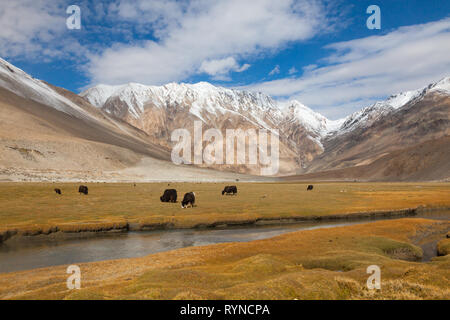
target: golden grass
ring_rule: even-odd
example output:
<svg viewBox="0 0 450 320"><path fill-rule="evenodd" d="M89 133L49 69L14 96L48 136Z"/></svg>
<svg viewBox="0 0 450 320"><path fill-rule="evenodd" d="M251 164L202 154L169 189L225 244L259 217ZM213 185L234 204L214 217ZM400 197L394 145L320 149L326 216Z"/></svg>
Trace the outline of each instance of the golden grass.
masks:
<svg viewBox="0 0 450 320"><path fill-rule="evenodd" d="M181 249L138 258L80 264L82 275L82 290L68 290L65 285L67 277L65 266L55 267L0 275L0 299L7 299L305 299L450 299L450 255L434 258L432 262L424 263L414 261L423 253L410 240L430 235L430 230L444 238L450 227L450 223L421 219L399 219L337 228L303 231L285 234L274 238L244 243L230 243ZM374 264L381 267L381 290L367 290L366 283L368 276L365 268Z"/></svg>
<svg viewBox="0 0 450 320"><path fill-rule="evenodd" d="M142 225L163 225L184 228L219 222L239 222L263 218L283 218L303 216L324 216L333 214L414 208L421 205L450 207L450 183L314 183L314 190L306 192L306 183L238 183L239 196L221 196L224 183L171 183L169 187L167 183L131 184L111 184L97 183L89 184L89 196L78 195L78 184L44 183L0 183L0 230L18 230L27 234L51 232L56 227L63 231L92 231L123 227L130 223L136 223ZM159 198L167 187L178 189L179 202L186 191L195 191L197 200L197 207L190 209L181 209L179 204L160 203ZM63 195L59 196L53 192L54 187L62 189Z"/></svg>
<svg viewBox="0 0 450 320"><path fill-rule="evenodd" d="M438 255L443 256L450 254L450 239L448 238L440 241L437 246Z"/></svg>

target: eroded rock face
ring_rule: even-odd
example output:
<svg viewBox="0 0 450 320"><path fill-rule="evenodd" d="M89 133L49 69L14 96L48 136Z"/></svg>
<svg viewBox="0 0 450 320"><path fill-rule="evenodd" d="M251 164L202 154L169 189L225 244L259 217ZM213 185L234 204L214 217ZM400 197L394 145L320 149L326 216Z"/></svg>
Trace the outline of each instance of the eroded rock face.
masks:
<svg viewBox="0 0 450 320"><path fill-rule="evenodd" d="M281 103L264 94L216 87L208 83L188 84L170 84L160 87L131 84L120 86L98 85L78 95L34 78L0 58L0 103L4 111L0 116L0 144L3 154L0 158L0 173L13 168L46 170L50 169L84 171L87 176L98 170L120 170L140 163L142 156L168 161L174 144L170 139L174 129L185 128L193 134L194 121L202 122L203 132L211 128L219 129L224 137L227 129L278 129L280 141L280 175L314 173L341 170L337 178L375 180L450 180L448 156L450 129L450 77L421 89L396 95L337 121L331 121L297 101ZM214 165L215 169L260 175L261 165Z"/></svg>
<svg viewBox="0 0 450 320"><path fill-rule="evenodd" d="M322 140L324 151L309 163L306 169L307 172L353 168L368 166L376 167L370 177L366 175L366 179L390 180L407 180L448 179L450 175L449 167L443 159L447 151L450 132L450 96L444 92L428 91L422 95L398 109L392 109L385 114L363 125L355 126L353 130L330 135ZM365 172L372 169L367 168Z"/></svg>
<svg viewBox="0 0 450 320"><path fill-rule="evenodd" d="M332 121L313 111L299 102L280 103L263 94L215 87L208 83L188 84L177 84L173 83L160 87L131 84L120 86L96 86L80 94L99 108L122 119L147 133L153 142L170 149L172 145L170 133L177 128L186 128L192 132L193 121L202 121L204 129L217 128L224 134L227 129L256 129L261 128L278 129L280 133L280 173L300 174L368 165L382 158L400 150L444 137L450 134L450 82L447 78L421 89L393 95L384 101L378 102L341 120ZM406 176L426 167L426 163L417 169L410 167L403 169L403 165L391 164L384 176ZM255 169L247 165L239 166L213 166L220 169L256 173Z"/></svg>
<svg viewBox="0 0 450 320"><path fill-rule="evenodd" d="M184 84L171 84L161 87L145 86L134 84L114 87L108 86L99 86L89 89L80 95L106 112L122 119L147 133L154 142L168 148L172 146L170 138L172 132L176 129L182 128L187 129L193 134L194 121L201 121L204 131L210 128L219 129L225 138L227 129L270 129L277 129L280 133L280 151L281 173L292 172L299 169L323 151L320 140L327 129L327 119L303 105L295 101L281 105L268 96L263 94L215 87L205 82L192 85ZM244 165L224 166L213 165L214 168L258 174L259 166Z"/></svg>

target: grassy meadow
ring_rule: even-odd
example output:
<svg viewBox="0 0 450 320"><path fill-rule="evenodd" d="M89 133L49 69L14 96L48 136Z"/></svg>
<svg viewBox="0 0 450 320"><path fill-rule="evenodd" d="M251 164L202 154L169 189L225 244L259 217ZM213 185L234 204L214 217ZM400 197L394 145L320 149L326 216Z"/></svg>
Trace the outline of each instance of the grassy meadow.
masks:
<svg viewBox="0 0 450 320"><path fill-rule="evenodd" d="M229 243L180 249L137 258L79 264L82 276L80 290L68 290L66 286L67 275L65 266L61 266L11 273L0 274L0 299L450 299L450 255L436 257L430 262L424 263L419 261L423 250L415 244L431 236L444 240L450 227L449 222L407 218L342 227L294 232L269 239L240 243ZM381 290L367 290L366 283L369 276L366 270L371 264L381 267Z"/></svg>
<svg viewBox="0 0 450 320"><path fill-rule="evenodd" d="M89 195L85 196L78 193L78 184L62 183L0 183L0 232L8 230L29 231L47 230L56 226L62 231L95 230L110 226L122 226L128 223L144 224L168 224L172 227L186 228L223 221L230 222L237 222L260 218L282 218L304 216L322 216L360 212L414 208L419 206L450 207L450 183L314 183L314 191L306 191L307 183L301 183L236 183L238 190L238 196L222 196L221 192L226 183L171 183L123 184L88 183ZM166 188L175 188L178 192L178 203L161 203L159 198ZM196 207L184 209L179 206L185 192L194 191L196 195ZM53 188L61 188L62 196L55 194Z"/></svg>

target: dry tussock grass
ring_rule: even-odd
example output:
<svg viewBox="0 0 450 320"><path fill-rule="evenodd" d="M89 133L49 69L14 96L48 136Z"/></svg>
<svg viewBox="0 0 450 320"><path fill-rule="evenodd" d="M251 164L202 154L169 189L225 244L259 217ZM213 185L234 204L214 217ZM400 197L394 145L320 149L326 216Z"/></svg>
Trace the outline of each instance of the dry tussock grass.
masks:
<svg viewBox="0 0 450 320"><path fill-rule="evenodd" d="M0 298L75 299L450 299L450 280L448 272L450 268L450 255L434 258L430 264L405 260L391 254L393 248L407 249L413 255L417 254L417 248L411 243L411 239L432 228L444 238L450 227L450 223L421 219L402 219L336 228L304 231L285 234L274 238L244 243L228 243L209 246L187 248L151 255L147 257L81 264L82 276L82 290L70 291L65 287L66 275L64 266L0 275ZM365 268L373 263L381 267L382 289L373 291L365 288L368 275Z"/></svg>
<svg viewBox="0 0 450 320"><path fill-rule="evenodd" d="M450 254L450 238L449 238L441 240L438 244L437 247L437 249L438 255L443 256Z"/></svg>

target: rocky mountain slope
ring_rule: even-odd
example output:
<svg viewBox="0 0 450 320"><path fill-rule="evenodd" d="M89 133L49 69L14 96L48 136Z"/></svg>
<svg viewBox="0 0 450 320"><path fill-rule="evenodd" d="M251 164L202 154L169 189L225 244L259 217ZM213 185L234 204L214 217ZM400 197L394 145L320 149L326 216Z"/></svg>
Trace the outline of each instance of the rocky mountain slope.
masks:
<svg viewBox="0 0 450 320"><path fill-rule="evenodd" d="M38 179L52 177L68 177L81 180L91 178L108 180L117 179L169 180L178 178L182 180L187 173L191 179L214 177L234 180L237 176L228 172L259 174L260 165L212 165L219 171L172 165L170 155L173 144L171 134L175 129L184 128L193 132L194 121L202 122L203 131L217 127L225 135L227 129L278 129L280 140L280 175L306 175L310 177L377 180L450 179L446 158L450 133L450 77L420 89L395 95L365 108L341 120L331 121L297 101L281 103L264 94L216 87L208 83L186 84L168 84L164 86L148 86L132 83L119 86L99 85L77 94L33 78L0 58L0 179Z"/></svg>
<svg viewBox="0 0 450 320"><path fill-rule="evenodd" d="M8 181L13 180L38 181L57 180L72 181L70 180L136 181L172 180L181 179L194 180L215 179L236 180L235 174L217 174L209 170L193 169L176 166L170 162L170 151L159 145L152 143L146 133L120 119L102 112L74 93L33 78L18 68L0 58L0 180Z"/></svg>
<svg viewBox="0 0 450 320"><path fill-rule="evenodd" d="M278 129L280 134L280 173L287 173L304 166L317 155L324 152L320 140L329 132L337 127L338 122L329 120L300 103L296 101L281 104L264 94L216 87L208 83L203 82L195 84L179 84L173 83L163 86L146 86L134 83L118 86L99 85L82 92L80 96L107 113L118 117L144 131L151 137L153 142L169 148L172 146L170 133L179 128L185 128L193 132L193 121L201 121L204 129L217 128L225 135L227 129ZM215 168L257 173L260 168L250 165L238 166L216 165Z"/></svg>
<svg viewBox="0 0 450 320"><path fill-rule="evenodd" d="M340 120L331 121L296 100L285 103L279 103L263 93L255 93L216 87L208 83L186 84L177 84L173 83L163 86L146 86L132 83L119 86L98 85L79 94L92 104L109 114L113 114L150 135L154 143L171 148L170 133L177 128L187 128L192 131L192 125L195 120L202 121L204 128L218 128L224 133L227 128L255 128L278 129L280 133L280 141L281 175L298 174L366 165L392 152L449 135L449 114L450 78L446 78L423 88L394 95L383 101L378 102ZM254 172L249 166L224 168L246 172Z"/></svg>
<svg viewBox="0 0 450 320"><path fill-rule="evenodd" d="M446 78L438 82L421 89L392 97L383 102L379 102L348 117L339 130L332 133L322 140L325 151L314 159L309 165L306 171L311 172L340 169L368 165L382 159L388 159L390 155L400 154L403 149L406 155L416 148L423 150L423 145L427 143L435 145L435 141L450 136L450 78ZM421 165L417 167L417 173L407 169L407 162L404 158L405 168L397 165L399 174L403 171L405 178L411 174L411 180L415 174L420 175L419 170L425 170L425 167L435 167L435 172L441 172L441 168L447 168L445 163L427 162L424 154L424 159L420 160ZM447 180L450 176L450 172L444 171L440 177ZM396 173L392 171L390 175L396 176ZM440 152L438 147L434 152Z"/></svg>
<svg viewBox="0 0 450 320"><path fill-rule="evenodd" d="M322 181L431 181L450 181L450 163L448 160L450 156L450 136L444 136L440 138L427 141L405 148L382 154L381 156L372 161L354 166L350 166L340 169L333 169L283 177L282 180L289 181L296 181L300 180L309 181L315 180Z"/></svg>

